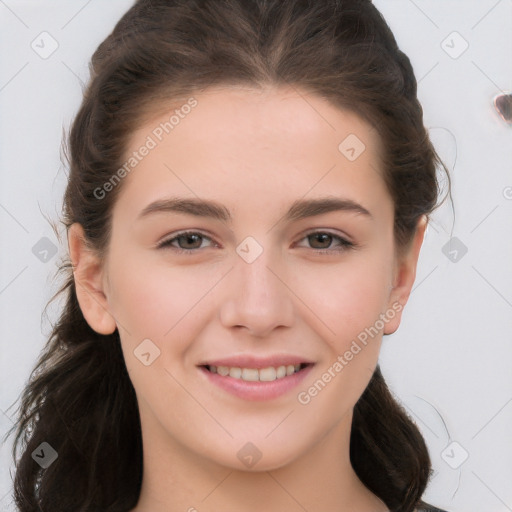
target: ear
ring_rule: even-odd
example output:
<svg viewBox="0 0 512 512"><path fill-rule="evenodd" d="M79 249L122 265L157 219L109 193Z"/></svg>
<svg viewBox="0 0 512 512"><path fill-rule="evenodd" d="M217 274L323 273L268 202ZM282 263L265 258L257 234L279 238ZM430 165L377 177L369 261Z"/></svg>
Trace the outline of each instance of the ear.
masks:
<svg viewBox="0 0 512 512"><path fill-rule="evenodd" d="M91 328L98 333L103 335L112 334L117 327L115 319L109 312L107 298L104 292L103 279L103 269L99 257L87 244L82 226L78 223L73 223L68 230L68 242L69 252L74 271L74 276L77 298L84 317Z"/></svg>
<svg viewBox="0 0 512 512"><path fill-rule="evenodd" d="M415 280L417 264L421 247L423 242L428 219L423 215L418 222L415 234L409 244L397 258L397 266L395 272L393 287L391 291L388 305L389 311L393 310L396 314L387 322L384 330L384 334L392 334L397 330L400 324L403 309L408 300Z"/></svg>

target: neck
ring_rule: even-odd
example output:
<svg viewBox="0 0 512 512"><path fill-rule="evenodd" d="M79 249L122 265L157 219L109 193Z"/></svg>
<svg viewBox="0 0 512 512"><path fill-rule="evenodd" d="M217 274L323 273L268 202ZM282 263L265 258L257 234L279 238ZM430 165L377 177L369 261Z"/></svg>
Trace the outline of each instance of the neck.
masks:
<svg viewBox="0 0 512 512"><path fill-rule="evenodd" d="M221 465L194 452L170 439L161 426L150 423L141 410L143 430L143 481L139 502L132 512L167 512L171 511L196 512L211 512L221 510L242 510L246 512L308 511L313 512L358 510L358 512L388 512L387 507L361 483L351 466L349 457L351 414L346 417L310 450L284 465L265 471L242 471Z"/></svg>

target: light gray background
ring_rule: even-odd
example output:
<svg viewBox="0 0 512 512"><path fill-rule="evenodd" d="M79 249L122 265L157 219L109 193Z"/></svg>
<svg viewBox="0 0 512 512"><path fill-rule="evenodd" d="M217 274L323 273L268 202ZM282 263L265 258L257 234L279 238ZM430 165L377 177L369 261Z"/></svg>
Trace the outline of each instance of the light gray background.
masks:
<svg viewBox="0 0 512 512"><path fill-rule="evenodd" d="M452 512L491 512L512 511L512 277L512 143L512 128L499 117L492 104L495 94L512 91L512 0L375 0L415 68L426 125L439 152L453 174L455 220L449 202L436 213L427 234L419 264L417 280L398 333L384 338L380 364L388 383L417 422L428 443L435 471L425 499ZM67 175L59 154L63 127L67 129L81 102L82 84L88 79L88 62L93 52L131 4L131 0L64 0L46 1L0 0L0 39L2 62L0 69L0 237L0 293L1 365L0 434L11 427L14 408L9 408L22 389L49 332L49 322L41 313L58 284L52 281L59 260L67 248L65 236L60 244L44 216L57 220ZM10 497L11 437L0 453L0 510L13 510ZM450 260L442 250L453 235L467 247L466 255L458 247ZM35 245L45 236L60 251L44 262L44 248ZM39 45L39 52L51 50L51 39L43 33L47 31L59 46L49 58L42 58L30 45ZM58 309L53 305L47 313L53 320ZM460 55L466 40L470 47Z"/></svg>

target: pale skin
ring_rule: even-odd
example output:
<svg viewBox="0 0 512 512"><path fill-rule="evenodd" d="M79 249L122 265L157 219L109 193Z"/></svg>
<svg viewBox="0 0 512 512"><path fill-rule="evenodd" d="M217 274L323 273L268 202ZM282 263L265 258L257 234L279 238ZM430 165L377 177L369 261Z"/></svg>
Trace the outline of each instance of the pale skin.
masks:
<svg viewBox="0 0 512 512"><path fill-rule="evenodd" d="M411 291L426 224L423 217L409 246L398 252L393 233L394 206L381 174L381 142L377 131L353 113L336 108L322 98L287 88L268 88L263 91L237 87L219 87L193 95L199 104L122 180L122 189L113 210L111 238L105 260L84 245L82 227L76 223L67 232L80 306L89 325L103 335L119 330L125 362L138 397L144 448L144 475L140 500L132 512L205 511L334 511L383 512L389 509L360 482L349 461L349 442L353 406L364 390L377 363L383 334L392 334L400 324L402 310L396 312L375 337L306 405L299 403L296 395L312 386L361 333L395 305L405 306ZM258 402L245 400L209 383L197 366L206 360L247 353L255 355L295 354L315 363L300 386L274 399ZM139 217L151 202L171 197L216 201L230 211L231 222L167 210ZM326 197L342 198L364 208L332 211L300 219L284 219L292 202ZM157 124L169 119L169 112L144 124L131 136L127 156L142 146ZM146 367L133 353L144 339L149 339L160 349L160 356ZM367 148L352 162L337 147L350 134L355 134ZM250 235L264 251L249 264L235 249ZM257 447L262 458L249 469L236 455L249 442ZM195 239L174 239L170 247L156 248L159 242L171 239L186 230L201 235ZM351 247L342 246L338 236L355 244ZM324 233L334 238L311 237L312 233ZM178 254L173 248L188 250L191 254Z"/></svg>

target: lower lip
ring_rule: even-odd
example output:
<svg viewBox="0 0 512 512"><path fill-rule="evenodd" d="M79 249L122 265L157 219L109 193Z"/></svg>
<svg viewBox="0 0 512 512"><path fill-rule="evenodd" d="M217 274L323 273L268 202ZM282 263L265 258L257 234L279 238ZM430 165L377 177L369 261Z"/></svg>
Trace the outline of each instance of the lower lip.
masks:
<svg viewBox="0 0 512 512"><path fill-rule="evenodd" d="M220 387L229 393L245 400L260 401L265 401L274 399L280 397L299 385L313 367L313 363L299 371L291 375L270 382L254 381L246 381L227 376L222 376L217 373L212 373L204 367L199 368L206 376L210 382Z"/></svg>

